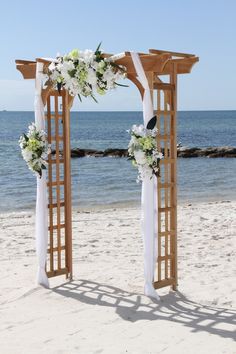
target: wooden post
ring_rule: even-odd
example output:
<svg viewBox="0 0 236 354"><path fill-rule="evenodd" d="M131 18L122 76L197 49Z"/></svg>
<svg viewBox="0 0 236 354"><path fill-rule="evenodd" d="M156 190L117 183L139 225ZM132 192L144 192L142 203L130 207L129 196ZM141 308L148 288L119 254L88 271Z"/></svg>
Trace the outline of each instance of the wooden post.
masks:
<svg viewBox="0 0 236 354"><path fill-rule="evenodd" d="M164 157L160 164L160 176L158 179L158 188L157 192L158 204L158 234L157 232L158 244L157 271L157 280L153 282L156 289L164 287L169 285L176 289L177 279L176 280L177 270L177 258L176 251L177 247L176 242L177 237L176 232L177 228L176 211L176 168L177 158L176 135L176 79L173 74L169 83L163 83L157 76L154 82L154 86L157 91L157 108L155 111L157 118L157 126L158 130L157 145L159 150L162 150Z"/></svg>
<svg viewBox="0 0 236 354"><path fill-rule="evenodd" d="M72 281L72 274L73 276L72 269L72 205L71 207L72 202L71 197L71 159L70 136L70 99L68 91L64 91L63 98L63 115L64 137L64 166L65 188L65 219L66 229L65 227L66 235L65 233L67 246L66 249L66 266L68 270L69 277Z"/></svg>
<svg viewBox="0 0 236 354"><path fill-rule="evenodd" d="M171 227L172 233L173 231L171 246L171 253L175 255L171 262L171 277L175 280L172 286L173 290L177 290L178 283L177 272L177 121L176 123L177 117L177 67L174 62L172 65L172 70L170 74L170 84L174 86L174 90L172 90L171 99L171 117L170 130L173 137L171 141L170 152L171 158L175 161L171 166L171 183L173 183L173 186L171 195L171 199L172 211L170 219Z"/></svg>
<svg viewBox="0 0 236 354"><path fill-rule="evenodd" d="M70 153L70 97L67 91L63 90L59 93L52 89L48 94L47 99L47 127L48 141L55 153L48 156L48 197L49 201L48 205L49 211L49 247L48 251L49 257L49 269L47 272L48 277L52 277L64 274L72 280L72 234L71 195L71 175L70 162L71 158ZM51 112L52 108L51 101L53 100L54 106L54 113ZM62 112L59 111L60 104L62 104ZM61 155L63 150L63 157Z"/></svg>

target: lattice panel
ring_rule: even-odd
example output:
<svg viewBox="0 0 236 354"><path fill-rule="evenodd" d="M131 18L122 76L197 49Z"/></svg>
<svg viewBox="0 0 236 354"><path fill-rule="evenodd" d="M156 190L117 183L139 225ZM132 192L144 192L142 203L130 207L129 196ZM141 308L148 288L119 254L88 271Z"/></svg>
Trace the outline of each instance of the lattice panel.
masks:
<svg viewBox="0 0 236 354"><path fill-rule="evenodd" d="M164 158L161 162L160 173L158 180L158 236L157 279L154 282L155 289L170 285L176 290L177 282L177 269L176 265L177 249L177 233L176 210L177 206L176 193L176 168L177 158L176 135L176 95L175 86L172 82L174 78L170 77L170 84L160 84L158 90L158 85L154 85L157 89L156 100L156 108L155 113L157 117L157 127L159 131L158 140L158 148L162 150ZM163 85L164 89L161 88Z"/></svg>
<svg viewBox="0 0 236 354"><path fill-rule="evenodd" d="M71 225L71 219L68 215L68 210L70 214L71 205L70 194L70 155L67 154L68 148L70 151L70 143L68 139L69 121L69 111L67 94L64 90L60 95L57 91L52 91L47 99L47 125L48 141L51 146L53 152L48 156L48 179L47 183L48 189L49 228L48 226L49 236L47 272L48 277L51 277L64 274L68 277L71 273Z"/></svg>

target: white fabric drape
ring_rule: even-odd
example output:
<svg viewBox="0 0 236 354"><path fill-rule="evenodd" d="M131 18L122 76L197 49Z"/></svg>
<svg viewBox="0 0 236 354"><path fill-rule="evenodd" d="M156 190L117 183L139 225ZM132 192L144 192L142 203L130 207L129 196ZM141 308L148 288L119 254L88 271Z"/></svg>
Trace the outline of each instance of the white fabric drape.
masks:
<svg viewBox="0 0 236 354"><path fill-rule="evenodd" d="M45 269L46 263L47 254L48 234L48 223L47 200L46 170L42 170L42 178L37 177L37 190L36 213L36 251L38 259L38 264L37 283L46 287L50 287ZM38 129L45 129L44 108L41 95L42 87L42 79L43 63L37 62L36 69L35 92L35 100L34 104L35 112L35 124Z"/></svg>
<svg viewBox="0 0 236 354"><path fill-rule="evenodd" d="M153 283L156 263L157 251L156 233L157 231L157 179L155 176L150 180L148 177L143 180L142 185L142 233L144 245L144 274L145 280L144 293L148 296L159 300L159 297L154 288ZM140 59L138 53L131 52L131 56L134 64L138 79L144 88L143 105L143 114L144 126L146 126L149 121L153 116L153 105L149 85Z"/></svg>

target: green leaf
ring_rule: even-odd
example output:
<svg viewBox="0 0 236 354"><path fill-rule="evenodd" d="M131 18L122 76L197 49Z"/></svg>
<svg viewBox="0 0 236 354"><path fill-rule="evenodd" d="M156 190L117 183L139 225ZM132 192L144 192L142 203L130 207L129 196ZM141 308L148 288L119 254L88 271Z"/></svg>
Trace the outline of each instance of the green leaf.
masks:
<svg viewBox="0 0 236 354"><path fill-rule="evenodd" d="M157 120L157 117L155 116L153 116L149 121L147 125L147 129L151 130L155 128Z"/></svg>
<svg viewBox="0 0 236 354"><path fill-rule="evenodd" d="M42 165L41 168L45 170L47 169L45 165Z"/></svg>
<svg viewBox="0 0 236 354"><path fill-rule="evenodd" d="M62 83L57 82L57 88L60 95L61 91Z"/></svg>
<svg viewBox="0 0 236 354"><path fill-rule="evenodd" d="M100 54L100 49L102 42L100 42L96 50L95 51L95 55Z"/></svg>
<svg viewBox="0 0 236 354"><path fill-rule="evenodd" d="M23 133L24 139L25 137L25 139L27 143L29 139L28 136L24 133Z"/></svg>
<svg viewBox="0 0 236 354"><path fill-rule="evenodd" d="M91 95L92 98L97 104L98 102L94 96L95 95Z"/></svg>
<svg viewBox="0 0 236 354"><path fill-rule="evenodd" d="M123 72L124 73L126 73L126 69L123 67L114 62L110 61L110 65L119 70Z"/></svg>
<svg viewBox="0 0 236 354"><path fill-rule="evenodd" d="M74 69L69 71L68 70L68 74L71 75L69 76L73 78L74 77L76 73L76 69Z"/></svg>
<svg viewBox="0 0 236 354"><path fill-rule="evenodd" d="M116 82L115 81L115 85L123 87L130 87L128 85L120 84Z"/></svg>
<svg viewBox="0 0 236 354"><path fill-rule="evenodd" d="M80 94L78 94L78 97L80 101L81 103L82 101Z"/></svg>

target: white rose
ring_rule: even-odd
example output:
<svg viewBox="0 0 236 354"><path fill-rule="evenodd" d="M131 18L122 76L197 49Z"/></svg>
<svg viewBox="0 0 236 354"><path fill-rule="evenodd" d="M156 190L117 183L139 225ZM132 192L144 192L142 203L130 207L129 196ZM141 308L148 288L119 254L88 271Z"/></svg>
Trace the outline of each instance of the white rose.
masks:
<svg viewBox="0 0 236 354"><path fill-rule="evenodd" d="M141 165L144 165L146 162L146 158L145 153L141 150L137 150L135 151L134 152L134 156L136 160L137 163Z"/></svg>
<svg viewBox="0 0 236 354"><path fill-rule="evenodd" d="M142 124L140 125L134 125L132 126L132 130L134 133L134 134L139 136L144 137L146 133L146 130Z"/></svg>
<svg viewBox="0 0 236 354"><path fill-rule="evenodd" d="M26 162L29 162L32 158L32 152L26 149L25 148L22 152L22 155Z"/></svg>
<svg viewBox="0 0 236 354"><path fill-rule="evenodd" d="M94 52L91 50L87 50L89 49L85 50L84 52L81 52L81 57L84 59L85 63L89 63L93 61L94 57Z"/></svg>
<svg viewBox="0 0 236 354"><path fill-rule="evenodd" d="M93 69L89 68L87 74L87 82L93 86L96 85L97 81L96 73Z"/></svg>

